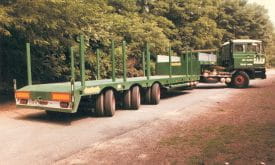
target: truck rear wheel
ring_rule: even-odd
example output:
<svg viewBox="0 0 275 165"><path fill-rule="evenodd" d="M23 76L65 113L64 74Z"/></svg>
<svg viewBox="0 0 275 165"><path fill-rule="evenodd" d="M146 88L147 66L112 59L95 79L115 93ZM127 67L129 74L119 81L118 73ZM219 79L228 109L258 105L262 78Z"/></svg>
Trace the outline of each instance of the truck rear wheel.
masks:
<svg viewBox="0 0 275 165"><path fill-rule="evenodd" d="M131 91L132 108L136 110L137 110L139 109L141 100L140 95L140 90L138 86L134 86Z"/></svg>
<svg viewBox="0 0 275 165"><path fill-rule="evenodd" d="M104 104L105 114L106 116L110 116L110 117L114 115L115 113L116 107L116 103L114 94L113 90L108 90L105 92L104 99Z"/></svg>
<svg viewBox="0 0 275 165"><path fill-rule="evenodd" d="M104 116L104 96L102 93L98 95L96 99L96 109L95 107L96 115L99 117Z"/></svg>
<svg viewBox="0 0 275 165"><path fill-rule="evenodd" d="M239 88L247 88L249 85L249 77L245 72L241 71L239 72L237 72L233 77L232 84L233 82L234 87Z"/></svg>
<svg viewBox="0 0 275 165"><path fill-rule="evenodd" d="M123 98L124 96L123 101L123 105L125 109L130 109L131 107L131 91L130 90L126 90L124 93Z"/></svg>
<svg viewBox="0 0 275 165"><path fill-rule="evenodd" d="M156 104L155 105L159 104L160 100L160 87L158 83L155 83L152 87L151 100L152 104Z"/></svg>

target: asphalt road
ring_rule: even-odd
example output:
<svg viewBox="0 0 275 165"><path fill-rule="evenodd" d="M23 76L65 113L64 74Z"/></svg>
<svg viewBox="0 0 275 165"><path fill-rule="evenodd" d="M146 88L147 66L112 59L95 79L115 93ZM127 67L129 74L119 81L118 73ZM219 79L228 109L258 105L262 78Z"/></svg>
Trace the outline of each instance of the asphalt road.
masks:
<svg viewBox="0 0 275 165"><path fill-rule="evenodd" d="M76 115L63 118L49 118L44 111L24 109L10 109L6 112L1 106L0 117L0 140L1 144L0 153L0 164L51 164L66 158L90 147L104 142L137 129L141 129L153 123L153 122L166 120L172 122L176 120L187 121L191 119L195 116L206 112L214 106L224 100L230 99L231 96L237 95L240 91L246 89L231 89L221 84L215 84L211 85L201 84L198 89L181 91L170 91L166 97L162 99L159 105L142 105L141 109L137 111L129 110L118 110L113 118L99 118L87 116ZM255 80L251 82L252 87L256 87L269 80ZM156 129L158 125L150 127L152 131ZM144 133L149 135L151 131L147 129ZM269 74L275 74L275 71L270 71Z"/></svg>

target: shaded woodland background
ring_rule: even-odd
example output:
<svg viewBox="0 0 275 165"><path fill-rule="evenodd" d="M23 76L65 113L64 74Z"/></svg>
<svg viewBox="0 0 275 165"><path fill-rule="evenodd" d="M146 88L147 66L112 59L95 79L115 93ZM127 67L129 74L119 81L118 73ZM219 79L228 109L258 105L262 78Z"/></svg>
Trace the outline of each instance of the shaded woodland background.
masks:
<svg viewBox="0 0 275 165"><path fill-rule="evenodd" d="M0 91L12 89L12 79L17 79L19 86L26 85L25 42L31 42L33 79L35 83L66 81L70 80L70 60L68 52L68 47L72 46L78 49L76 39L79 34L84 34L88 44L86 60L86 71L87 79L95 79L96 72L95 68L95 49L102 49L101 70L101 78L110 77L111 71L110 55L109 51L111 40L116 40L117 68L117 74L121 73L121 40L127 41L128 67L129 76L137 76L142 74L141 57L145 42L150 42L152 55L167 54L167 48L170 43L175 54L180 54L183 50L192 49L217 48L224 42L236 38L247 38L263 40L269 64L275 63L275 39L274 30L265 9L261 6L254 4L249 4L244 0L34 0L0 0ZM79 77L79 69L75 70Z"/></svg>

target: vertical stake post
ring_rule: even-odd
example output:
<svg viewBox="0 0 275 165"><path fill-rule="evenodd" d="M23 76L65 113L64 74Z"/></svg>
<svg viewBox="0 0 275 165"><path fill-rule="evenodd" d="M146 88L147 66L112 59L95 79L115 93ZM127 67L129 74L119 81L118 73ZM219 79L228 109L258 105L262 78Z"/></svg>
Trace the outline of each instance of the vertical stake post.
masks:
<svg viewBox="0 0 275 165"><path fill-rule="evenodd" d="M112 81L115 82L116 81L115 74L115 53L114 42L112 39L111 48L111 54L112 58L111 56L112 62Z"/></svg>
<svg viewBox="0 0 275 165"><path fill-rule="evenodd" d="M75 66L74 68L75 64L75 61L74 56L73 47L70 47L70 51L71 63L71 76L73 83L75 80Z"/></svg>
<svg viewBox="0 0 275 165"><path fill-rule="evenodd" d="M186 57L186 73L188 77L189 75L189 50L187 50L185 55Z"/></svg>
<svg viewBox="0 0 275 165"><path fill-rule="evenodd" d="M27 60L26 58L27 62L27 73L28 81L28 85L32 85L32 79L31 64L31 58L30 47L30 43L26 43L26 52Z"/></svg>
<svg viewBox="0 0 275 165"><path fill-rule="evenodd" d="M190 75L193 75L193 69L192 66L193 68L192 62L193 64L193 57L192 59L193 53L191 49L190 54Z"/></svg>
<svg viewBox="0 0 275 165"><path fill-rule="evenodd" d="M96 61L97 65L97 80L101 79L100 78L100 51L98 48L96 51L96 57L97 63Z"/></svg>
<svg viewBox="0 0 275 165"><path fill-rule="evenodd" d="M122 49L123 59L123 81L126 82L127 80L127 67L126 64L127 66L126 61L127 60L126 53L126 43L127 42L123 41Z"/></svg>
<svg viewBox="0 0 275 165"><path fill-rule="evenodd" d="M70 47L70 51L69 49L71 60L71 98L73 103L72 107L74 107L74 99L75 83L75 59L74 54L73 47Z"/></svg>
<svg viewBox="0 0 275 165"><path fill-rule="evenodd" d="M151 79L150 78L150 73L151 75L150 70L150 48L148 43L146 43L146 60L147 74L147 80Z"/></svg>
<svg viewBox="0 0 275 165"><path fill-rule="evenodd" d="M171 48L169 45L169 78L173 77L172 76L172 68L171 63L172 65L171 57L172 51L171 53Z"/></svg>
<svg viewBox="0 0 275 165"><path fill-rule="evenodd" d="M143 50L142 55L142 64L143 72L143 76L146 76L146 68L145 57L145 53Z"/></svg>
<svg viewBox="0 0 275 165"><path fill-rule="evenodd" d="M81 77L81 85L84 89L85 87L85 59L84 54L85 50L84 45L84 40L83 35L80 35L80 44L79 48L80 54L80 61L81 59L80 63L81 67L80 65Z"/></svg>
<svg viewBox="0 0 275 165"><path fill-rule="evenodd" d="M13 79L13 86L15 92L17 89L17 80L15 79Z"/></svg>

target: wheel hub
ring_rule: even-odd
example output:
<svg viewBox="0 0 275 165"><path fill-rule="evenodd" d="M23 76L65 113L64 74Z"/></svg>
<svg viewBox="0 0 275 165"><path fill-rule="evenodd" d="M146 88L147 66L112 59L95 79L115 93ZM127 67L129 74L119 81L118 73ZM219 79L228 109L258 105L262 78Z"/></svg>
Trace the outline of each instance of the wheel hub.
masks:
<svg viewBox="0 0 275 165"><path fill-rule="evenodd" d="M239 75L235 78L235 83L238 85L242 85L243 84L245 80L243 76Z"/></svg>

